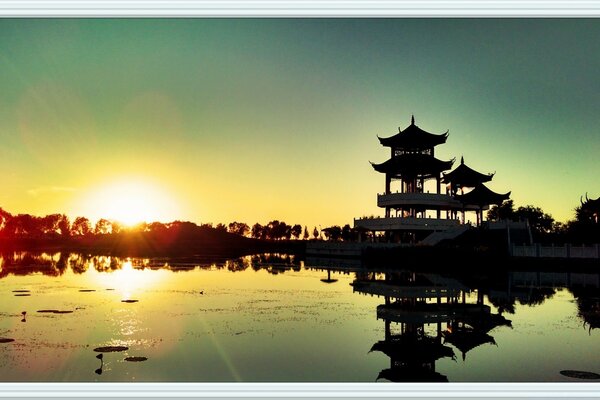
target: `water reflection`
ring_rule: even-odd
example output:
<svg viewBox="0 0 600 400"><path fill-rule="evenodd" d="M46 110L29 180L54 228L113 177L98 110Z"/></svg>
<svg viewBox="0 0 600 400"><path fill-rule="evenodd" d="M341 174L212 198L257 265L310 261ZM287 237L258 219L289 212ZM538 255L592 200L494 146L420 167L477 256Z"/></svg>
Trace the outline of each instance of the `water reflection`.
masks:
<svg viewBox="0 0 600 400"><path fill-rule="evenodd" d="M0 308L0 336L17 339L3 344L9 350L0 356L0 375L26 359L32 363L31 348L41 353L36 360L63 360L56 370L69 371L79 368L78 356L90 362L92 348L132 348L133 354L95 356L97 360L83 368L88 374L77 375L76 380L88 380L95 374L105 379L130 380L136 370L140 379L169 380L252 380L315 380L322 376L341 381L446 382L477 375L471 370L483 366L493 370L496 356L511 354L516 360L521 343L514 339L526 322L532 331L545 333L548 327L531 318L523 320L524 311L567 298L573 308L568 320L558 320L563 329L578 329L586 337L600 326L600 274L529 271L469 275L416 272L395 268L372 270L346 259L328 263L282 254L263 254L228 260L220 258L122 258L99 255L12 252L0 254L0 277L12 283L4 294L12 299L11 308ZM566 362L554 371L568 379L575 374L561 373L577 369ZM357 350L366 353L352 362L337 360ZM324 373L336 362L339 375ZM14 294L31 294L31 298L13 299ZM44 376L31 375L31 380L52 379ZM263 375L253 365L265 365ZM509 375L510 367L501 372Z"/></svg>
<svg viewBox="0 0 600 400"><path fill-rule="evenodd" d="M38 273L48 276L61 276L69 269L76 274L83 274L90 268L94 269L99 272L109 272L123 270L165 269L176 272L210 268L225 269L234 272L249 269L260 270L264 269L274 274L282 273L288 270L300 271L302 264L297 256L286 254L261 254L230 259L218 256L213 257L205 256L201 257L161 258L125 258L113 256L58 252L50 253L46 252L34 253L26 251L0 252L0 280L10 275L23 276Z"/></svg>
<svg viewBox="0 0 600 400"><path fill-rule="evenodd" d="M103 371L104 364L103 359L103 354L99 354L95 357L100 360L101 364L99 368L95 370L95 373L99 375L101 375Z"/></svg>
<svg viewBox="0 0 600 400"><path fill-rule="evenodd" d="M385 325L385 339L375 344L372 349L382 351L390 358L390 368L380 372L378 377L395 382L428 381L443 382L449 379L436 371L435 364L438 359L445 357L455 358L454 351L444 344L449 343L460 351L464 361L468 351L487 343L495 344L494 338L486 333L500 325L510 326L510 321L498 314L491 313L489 306L483 304L483 296L478 292L474 303L467 302L468 288L458 280L436 274L428 274L409 272L386 272L382 274L370 273L357 274L357 278L353 283L354 291L364 294L382 296L385 302L377 307L377 318L383 320ZM391 322L399 325L398 333L392 333Z"/></svg>

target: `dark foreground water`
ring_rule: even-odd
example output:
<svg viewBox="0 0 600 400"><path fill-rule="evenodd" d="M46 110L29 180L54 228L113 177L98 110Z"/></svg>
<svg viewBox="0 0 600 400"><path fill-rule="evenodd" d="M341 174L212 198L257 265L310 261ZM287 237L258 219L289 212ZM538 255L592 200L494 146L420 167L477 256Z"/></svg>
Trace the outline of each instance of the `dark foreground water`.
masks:
<svg viewBox="0 0 600 400"><path fill-rule="evenodd" d="M350 262L328 267L321 261L296 262L290 257L254 257L208 264L197 261L124 259L53 254L30 256L22 252L0 257L0 380L65 382L88 381L299 382L474 381L593 381L600 372L600 328L600 274L513 272L493 279L474 280L434 274L364 270Z"/></svg>

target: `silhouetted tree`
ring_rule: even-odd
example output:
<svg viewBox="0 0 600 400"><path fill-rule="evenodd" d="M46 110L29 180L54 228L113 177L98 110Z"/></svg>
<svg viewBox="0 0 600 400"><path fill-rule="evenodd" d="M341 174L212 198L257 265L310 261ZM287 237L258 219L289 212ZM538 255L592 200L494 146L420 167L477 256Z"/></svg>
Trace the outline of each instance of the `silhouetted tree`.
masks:
<svg viewBox="0 0 600 400"><path fill-rule="evenodd" d="M77 236L82 236L89 235L91 232L91 225L89 220L85 217L77 217L74 221L71 228L71 234Z"/></svg>
<svg viewBox="0 0 600 400"><path fill-rule="evenodd" d="M150 232L154 232L158 233L159 232L163 232L167 230L167 226L163 223L159 222L153 222L149 224L148 224L146 229Z"/></svg>
<svg viewBox="0 0 600 400"><path fill-rule="evenodd" d="M319 231L317 229L315 225L313 232L313 237L314 239L318 239L319 235Z"/></svg>
<svg viewBox="0 0 600 400"><path fill-rule="evenodd" d="M109 220L102 218L103 219L99 219L95 225L94 232L96 234L108 234L112 232L111 227L111 223Z"/></svg>
<svg viewBox="0 0 600 400"><path fill-rule="evenodd" d="M351 228L349 224L347 224L342 227L341 237L343 241L357 241L358 239L358 232L353 228Z"/></svg>
<svg viewBox="0 0 600 400"><path fill-rule="evenodd" d="M543 212L541 208L532 206L533 205L528 205L523 207L519 207L515 212L517 219L523 220L527 220L532 228L536 230L539 233L549 233L552 231L554 220L550 215Z"/></svg>
<svg viewBox="0 0 600 400"><path fill-rule="evenodd" d="M229 227L229 232L232 233L242 236L244 236L250 232L250 228L246 223L238 222L233 222L229 224L228 229Z"/></svg>
<svg viewBox="0 0 600 400"><path fill-rule="evenodd" d="M0 232L4 233L3 232L5 227L8 220L12 218L12 215L8 212L0 208Z"/></svg>
<svg viewBox="0 0 600 400"><path fill-rule="evenodd" d="M296 223L293 227L292 225L291 232L292 236L296 239L299 239L302 233L302 229L301 225L297 224Z"/></svg>
<svg viewBox="0 0 600 400"><path fill-rule="evenodd" d="M339 241L342 235L342 228L336 225L334 226L328 227L323 229L322 231L327 239L333 241Z"/></svg>
<svg viewBox="0 0 600 400"><path fill-rule="evenodd" d="M267 237L271 239L277 240L285 238L289 239L291 236L291 227L284 222L283 221L273 220L266 226L267 232Z"/></svg>
<svg viewBox="0 0 600 400"><path fill-rule="evenodd" d="M259 223L257 223L253 225L251 232L252 237L258 239L265 239L266 237L266 232L265 227L264 227Z"/></svg>
<svg viewBox="0 0 600 400"><path fill-rule="evenodd" d="M515 217L515 213L513 200L506 200L499 206L495 205L491 207L489 211L487 212L487 216L488 220L494 221L503 220L513 220Z"/></svg>
<svg viewBox="0 0 600 400"><path fill-rule="evenodd" d="M40 222L42 226L41 229L45 235L49 235L56 234L60 233L60 229L59 225L61 220L63 216L60 214L50 214L42 218Z"/></svg>
<svg viewBox="0 0 600 400"><path fill-rule="evenodd" d="M70 236L71 228L70 221L68 217L66 215L62 214L58 223L58 229L60 233L63 237L67 237Z"/></svg>
<svg viewBox="0 0 600 400"><path fill-rule="evenodd" d="M123 229L123 228L122 224L117 221L112 221L110 222L111 228L111 233L114 234L120 233Z"/></svg>
<svg viewBox="0 0 600 400"><path fill-rule="evenodd" d="M309 238L309 233L306 225L304 228L304 233L303 238L304 240L308 240Z"/></svg>
<svg viewBox="0 0 600 400"><path fill-rule="evenodd" d="M221 231L226 232L227 230L227 229L226 225L222 223L218 223L215 227L215 229Z"/></svg>

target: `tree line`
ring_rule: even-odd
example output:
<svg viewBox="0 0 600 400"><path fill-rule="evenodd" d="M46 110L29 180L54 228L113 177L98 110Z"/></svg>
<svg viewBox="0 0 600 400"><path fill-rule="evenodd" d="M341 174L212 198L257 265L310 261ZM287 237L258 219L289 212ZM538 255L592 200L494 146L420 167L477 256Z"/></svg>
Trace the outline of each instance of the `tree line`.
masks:
<svg viewBox="0 0 600 400"><path fill-rule="evenodd" d="M190 224L203 229L209 228L245 237L266 240L315 240L324 238L322 232L316 227L309 231L309 227L298 224L291 225L279 220L274 220L264 225L257 223L251 226L243 222L234 221L228 224L219 223L215 225L211 223L202 223L198 225L190 222L175 221L167 223L157 222L144 222L131 226L126 226L117 221L101 218L95 224L85 217L76 217L73 221L65 214L51 214L44 216L36 216L28 214L18 214L14 215L0 208L0 237L11 238L50 238L83 237L124 233L147 232L158 232L165 231L183 224L188 225ZM326 237L329 237L329 232L324 232Z"/></svg>
<svg viewBox="0 0 600 400"><path fill-rule="evenodd" d="M493 221L505 220L518 221L528 221L529 225L537 240L544 242L566 243L570 242L591 243L596 243L600 242L600 225L598 222L598 211L586 206L582 201L581 205L574 208L574 218L564 223L558 222L549 214L545 212L539 207L531 205L515 207L513 200L506 200L502 205L491 207L487 214L488 220Z"/></svg>
<svg viewBox="0 0 600 400"><path fill-rule="evenodd" d="M175 221L167 223L157 222L143 222L133 226L125 226L117 221L101 218L94 225L87 217L76 217L72 222L67 215L55 213L40 217L27 214L14 215L0 208L0 238L32 238L36 239L55 238L104 236L122 233L137 233L141 232L160 233L185 226L189 228L211 229L244 237L265 240L305 240L358 241L359 231L348 224L343 226L333 225L320 230L316 226L311 230L298 224L291 225L279 220L273 220L264 225L257 223L251 226L243 222L234 221L228 224L219 223L215 225L211 223L203 223L199 225L189 222ZM538 239L552 241L600 241L600 225L598 221L598 211L582 205L575 208L575 218L565 223L555 221L553 217L538 207L531 205L515 207L513 200L507 200L502 205L491 207L487 214L488 221L502 220L527 221Z"/></svg>

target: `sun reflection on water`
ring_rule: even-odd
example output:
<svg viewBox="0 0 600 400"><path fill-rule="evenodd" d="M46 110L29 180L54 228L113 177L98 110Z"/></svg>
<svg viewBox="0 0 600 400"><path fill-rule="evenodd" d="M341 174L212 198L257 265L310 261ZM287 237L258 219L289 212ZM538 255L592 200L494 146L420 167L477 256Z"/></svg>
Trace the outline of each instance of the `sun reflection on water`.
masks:
<svg viewBox="0 0 600 400"><path fill-rule="evenodd" d="M122 263L121 268L108 273L104 272L98 272L93 268L89 269L94 275L95 280L106 289L112 289L121 294L123 300L133 299L137 295L153 287L162 280L164 271L150 270L146 269L144 264L134 266L130 258Z"/></svg>

